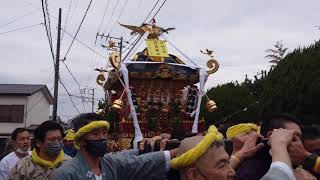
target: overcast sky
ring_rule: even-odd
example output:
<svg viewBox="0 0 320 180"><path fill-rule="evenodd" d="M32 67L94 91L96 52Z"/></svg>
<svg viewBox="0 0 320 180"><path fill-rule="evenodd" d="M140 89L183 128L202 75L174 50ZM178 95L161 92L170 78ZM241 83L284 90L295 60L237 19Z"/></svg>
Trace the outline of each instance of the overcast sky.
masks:
<svg viewBox="0 0 320 180"><path fill-rule="evenodd" d="M207 88L223 83L237 80L242 82L246 73L251 77L262 70L270 69L270 65L265 57L265 50L272 47L276 41L283 40L284 44L290 51L300 46L307 46L319 39L320 31L314 27L320 24L320 0L308 0L304 1L298 0L230 0L226 1L206 0L168 0L156 17L158 25L165 27L173 27L177 29L169 34L169 39L181 50L199 64L204 66L208 58L198 50L207 48L215 50L215 57L221 65L217 73L209 77L206 87ZM53 94L53 64L44 26L40 25L8 33L5 32L41 23L43 19L40 0L4 0L0 7L0 52L1 56L0 83L18 84L22 83L33 84L46 84ZM125 40L130 40L129 31L117 24L117 20L122 23L131 24L141 24L157 0L110 0L106 14L99 33L111 34L115 36L124 36ZM95 84L97 73L92 69L106 66L107 60L96 55L86 47L75 41L65 61L81 85L96 88L96 101L104 96L102 88ZM63 26L70 33L74 35L89 3L89 0L48 0L54 49L56 45L58 8L63 8ZM100 42L95 45L95 36L99 29L103 15L109 0L93 0L87 16L77 37L81 41L104 56L108 55L107 51L99 46ZM77 112L60 84L58 114L65 120L72 118ZM62 63L60 67L62 80L71 94L79 95L79 88ZM61 59L65 54L72 39L64 33L61 50ZM73 98L80 112L91 111L91 104L85 102L85 109L80 99ZM68 12L69 2L71 1L71 7ZM160 2L156 9L160 6Z"/></svg>

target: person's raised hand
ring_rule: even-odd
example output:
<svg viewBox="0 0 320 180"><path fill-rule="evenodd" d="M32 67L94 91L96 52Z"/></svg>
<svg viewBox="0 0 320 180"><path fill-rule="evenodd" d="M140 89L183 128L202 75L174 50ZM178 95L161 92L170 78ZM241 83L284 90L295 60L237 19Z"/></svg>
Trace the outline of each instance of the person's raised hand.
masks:
<svg viewBox="0 0 320 180"><path fill-rule="evenodd" d="M155 136L151 138L150 138L148 142L148 144L150 144L153 150L156 141L164 139L160 136Z"/></svg>
<svg viewBox="0 0 320 180"><path fill-rule="evenodd" d="M304 147L300 139L296 138L294 138L294 140L288 147L288 152L293 165L293 166L297 166L302 165L304 161L311 153L308 152Z"/></svg>
<svg viewBox="0 0 320 180"><path fill-rule="evenodd" d="M167 139L162 139L160 142L160 151L162 151L166 150L166 145L169 140Z"/></svg>
<svg viewBox="0 0 320 180"><path fill-rule="evenodd" d="M261 136L261 135L254 131L249 131L251 132L241 134L233 139L233 151L232 156L236 157L240 162L255 155L260 149L264 147L264 144L262 143L257 144L257 140L262 137Z"/></svg>
<svg viewBox="0 0 320 180"><path fill-rule="evenodd" d="M292 165L288 152L287 148L292 142L294 134L294 131L280 128L281 129L274 129L269 139L269 140L268 144L271 145L272 161L272 162L276 162L278 161L282 162L286 164L287 164L291 169Z"/></svg>
<svg viewBox="0 0 320 180"><path fill-rule="evenodd" d="M296 180L317 180L317 178L312 175L312 174L305 170L299 167L294 170L294 174L296 178Z"/></svg>
<svg viewBox="0 0 320 180"><path fill-rule="evenodd" d="M286 146L286 147L290 144L291 144L294 134L294 132L293 130L289 130L281 128L277 129L274 129L269 139L269 144L272 146L278 146L276 145Z"/></svg>

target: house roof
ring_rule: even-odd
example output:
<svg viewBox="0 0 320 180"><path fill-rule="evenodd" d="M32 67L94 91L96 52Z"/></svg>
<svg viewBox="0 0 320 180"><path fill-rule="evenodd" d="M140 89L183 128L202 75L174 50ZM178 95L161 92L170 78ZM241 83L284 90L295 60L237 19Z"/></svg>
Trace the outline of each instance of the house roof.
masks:
<svg viewBox="0 0 320 180"><path fill-rule="evenodd" d="M0 95L11 96L30 96L40 91L42 91L44 94L49 103L49 104L53 104L53 98L51 94L46 85L34 84L0 84Z"/></svg>

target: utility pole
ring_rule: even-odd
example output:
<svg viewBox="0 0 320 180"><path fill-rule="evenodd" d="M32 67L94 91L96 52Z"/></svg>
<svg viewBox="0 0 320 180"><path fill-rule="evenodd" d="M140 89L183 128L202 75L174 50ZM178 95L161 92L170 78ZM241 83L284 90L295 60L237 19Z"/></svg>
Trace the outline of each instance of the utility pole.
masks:
<svg viewBox="0 0 320 180"><path fill-rule="evenodd" d="M95 103L94 98L94 90L96 89L92 89L92 112L94 112L94 101Z"/></svg>
<svg viewBox="0 0 320 180"><path fill-rule="evenodd" d="M59 8L59 12L58 27L57 43L56 54L55 72L54 89L54 95L53 110L52 119L53 121L57 121L57 111L58 93L58 89L59 75L59 71L60 53L60 45L61 27L61 18L62 10L63 9Z"/></svg>
<svg viewBox="0 0 320 180"><path fill-rule="evenodd" d="M122 55L123 41L123 37L121 37L120 40L119 47L120 45L119 50L119 57L121 63L122 60Z"/></svg>
<svg viewBox="0 0 320 180"><path fill-rule="evenodd" d="M106 48L111 51L115 51L119 52L120 57L118 58L121 60L122 60L121 57L123 47L125 47L124 44L127 45L131 45L131 43L127 41L125 41L124 42L123 37L117 38L119 37L114 37L109 35L99 34L97 34L96 37L97 40L97 37L105 38L105 42L109 44L108 45L102 44L100 45L105 48ZM114 40L118 41L118 43L114 42Z"/></svg>
<svg viewBox="0 0 320 180"><path fill-rule="evenodd" d="M92 112L94 112L94 105L95 101L94 97L95 89L93 88L83 88L85 89L80 89L80 94L82 95L78 98L81 98L83 102L91 102L92 104ZM90 97L91 95L91 99ZM84 96L85 95L87 96Z"/></svg>

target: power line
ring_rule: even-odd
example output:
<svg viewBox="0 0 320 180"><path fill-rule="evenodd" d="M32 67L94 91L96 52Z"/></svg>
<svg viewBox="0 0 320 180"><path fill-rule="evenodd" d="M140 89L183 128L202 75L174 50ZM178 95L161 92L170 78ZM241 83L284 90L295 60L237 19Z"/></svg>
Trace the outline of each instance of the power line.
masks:
<svg viewBox="0 0 320 180"><path fill-rule="evenodd" d="M33 103L31 108L27 111L27 113L31 111L40 101L41 100L46 96L43 96L39 99L38 99L41 94L38 94L36 98L35 96L35 101L34 102L36 103ZM53 70L52 72L47 79L44 84L47 84L54 72ZM53 87L49 89L49 93L53 88Z"/></svg>
<svg viewBox="0 0 320 180"><path fill-rule="evenodd" d="M166 2L168 0L164 0L164 1L157 11L151 19L151 22L153 18L154 19L159 12Z"/></svg>
<svg viewBox="0 0 320 180"><path fill-rule="evenodd" d="M63 60L63 63L65 66L67 70L72 77L75 81L80 88L80 85L78 81L73 74L69 68Z"/></svg>
<svg viewBox="0 0 320 180"><path fill-rule="evenodd" d="M149 12L145 19L144 19L143 23L145 23L153 11L156 7L160 1L161 0L157 0L157 1L150 11ZM137 38L133 41L135 42L138 38L138 36L139 35L135 35L133 36L129 39L129 43L135 36L137 36ZM125 50L126 51L128 48Z"/></svg>
<svg viewBox="0 0 320 180"><path fill-rule="evenodd" d="M42 9L44 21L44 25L45 27L46 33L48 40L51 53L52 57L53 63L55 66L54 58L54 54L53 50L52 39L50 37L49 28L48 30L47 24L47 20L44 6L44 2L45 1L41 0L42 5Z"/></svg>
<svg viewBox="0 0 320 180"><path fill-rule="evenodd" d="M107 0L107 4L103 14L103 16L100 22L100 25L99 25L97 34L99 34L104 20L106 13L109 7L110 1L111 0ZM93 61L96 60L97 56L97 54L95 53L93 54L92 55L92 56L90 60L89 70L88 75L88 79L87 77L88 81L89 81L91 74L93 67L92 69ZM94 51L96 50L96 46L97 36L96 37L93 49Z"/></svg>
<svg viewBox="0 0 320 180"><path fill-rule="evenodd" d="M99 33L102 26L102 24L104 20L107 10L109 6L110 0L107 0L107 5L104 11L103 17L102 18L98 29L98 33Z"/></svg>
<svg viewBox="0 0 320 180"><path fill-rule="evenodd" d="M129 43L133 38L137 37L136 38L123 52L125 52L130 49L130 47L138 41L139 37L139 35L137 34L133 36L131 36L130 40L129 38ZM145 23L156 7L160 1L161 0L157 0L157 1L148 14L144 20L143 23ZM163 6L166 2L166 0L165 0L154 15L151 19L150 22L152 21L159 12Z"/></svg>
<svg viewBox="0 0 320 180"><path fill-rule="evenodd" d="M157 0L156 4L155 4L147 16L143 22L144 24L148 18L151 14L157 5L160 1L161 0Z"/></svg>
<svg viewBox="0 0 320 180"><path fill-rule="evenodd" d="M65 58L69 52L74 42L74 41L78 34L84 21L89 10L92 3L92 0L90 0L89 4L82 19L80 24L76 32L76 33L73 38L71 43L64 57Z"/></svg>
<svg viewBox="0 0 320 180"><path fill-rule="evenodd" d="M68 22L64 28L64 29L68 29L68 28L73 17L74 13L71 13L71 14L70 18ZM75 12L75 10L76 10L78 6L79 0L77 0L73 9L73 12ZM64 33L63 31L62 37L64 37ZM69 13L69 8L68 10L68 15Z"/></svg>
<svg viewBox="0 0 320 180"><path fill-rule="evenodd" d="M79 43L81 44L96 54L104 58L106 58L106 57L97 52L93 49L84 43L79 40L74 36L70 34L70 33L65 30L61 28L61 30L65 32L65 33L71 37Z"/></svg>
<svg viewBox="0 0 320 180"><path fill-rule="evenodd" d="M25 18L26 17L35 13L36 12L38 11L36 10L34 10L29 12L25 14L24 14L21 16L15 18L4 24L0 25L0 28L2 28L15 22L20 20L21 19Z"/></svg>
<svg viewBox="0 0 320 180"><path fill-rule="evenodd" d="M49 33L51 41L51 44L53 42L52 39L51 29L51 25L49 13L48 6L48 2L49 1L45 0L45 4L44 2L47 16L48 24L45 25L48 26Z"/></svg>
<svg viewBox="0 0 320 180"><path fill-rule="evenodd" d="M34 26L43 25L43 23L37 23L39 24L35 24L23 27L11 30L3 32L0 32L0 36L1 35L13 32L26 29L34 27Z"/></svg>
<svg viewBox="0 0 320 180"><path fill-rule="evenodd" d="M66 27L68 22L69 14L70 16L70 11L72 3L72 0L69 0L69 2L67 14L64 25L64 27L62 28L67 29ZM63 32L61 37L61 41L63 41L64 36L64 32Z"/></svg>
<svg viewBox="0 0 320 180"><path fill-rule="evenodd" d="M137 6L134 11L135 12L137 12L142 8L140 8L142 4L142 1L144 0L139 0L138 4L137 2ZM135 25L138 18L139 18L138 13L137 13L135 17L132 16L130 19L133 18L131 19L135 19L134 23ZM122 28L121 34L120 37L123 36L124 33L126 28ZM128 20L128 22L130 22L132 21Z"/></svg>
<svg viewBox="0 0 320 180"><path fill-rule="evenodd" d="M118 17L117 18L117 19L112 26L109 33L108 33L109 35L112 31L115 25L122 15L125 8L128 2L128 0L126 0L126 1Z"/></svg>
<svg viewBox="0 0 320 180"><path fill-rule="evenodd" d="M112 12L107 24L104 30L104 34L105 33L109 25L114 14L116 8L117 8L119 1L120 0L117 0L116 4Z"/></svg>
<svg viewBox="0 0 320 180"><path fill-rule="evenodd" d="M73 17L74 13L71 13L71 15L68 21L68 18L71 11L72 0L70 0L68 9L67 14L67 15L64 27L62 28L67 29L68 29L68 28ZM74 12L77 8L79 0L77 0L73 9ZM61 40L61 42L64 37L64 32L63 32Z"/></svg>
<svg viewBox="0 0 320 180"><path fill-rule="evenodd" d="M78 86L79 91L81 91L81 88L79 82L75 77L69 68L63 60L63 63L67 69L67 70L77 84ZM83 108L86 113L86 109L83 100L82 102Z"/></svg>
<svg viewBox="0 0 320 180"><path fill-rule="evenodd" d="M78 108L76 106L71 96L71 95L65 86L60 77L59 79L61 84L68 95L70 99L70 100L72 103L77 112L80 114L80 112Z"/></svg>
<svg viewBox="0 0 320 180"><path fill-rule="evenodd" d="M28 113L35 107L37 106L35 105L39 105L38 104L42 99L46 97L44 94L42 97L38 99L34 105L29 109L28 110L26 113ZM50 91L54 88L53 87L48 90ZM36 97L36 99L37 99L37 98Z"/></svg>

